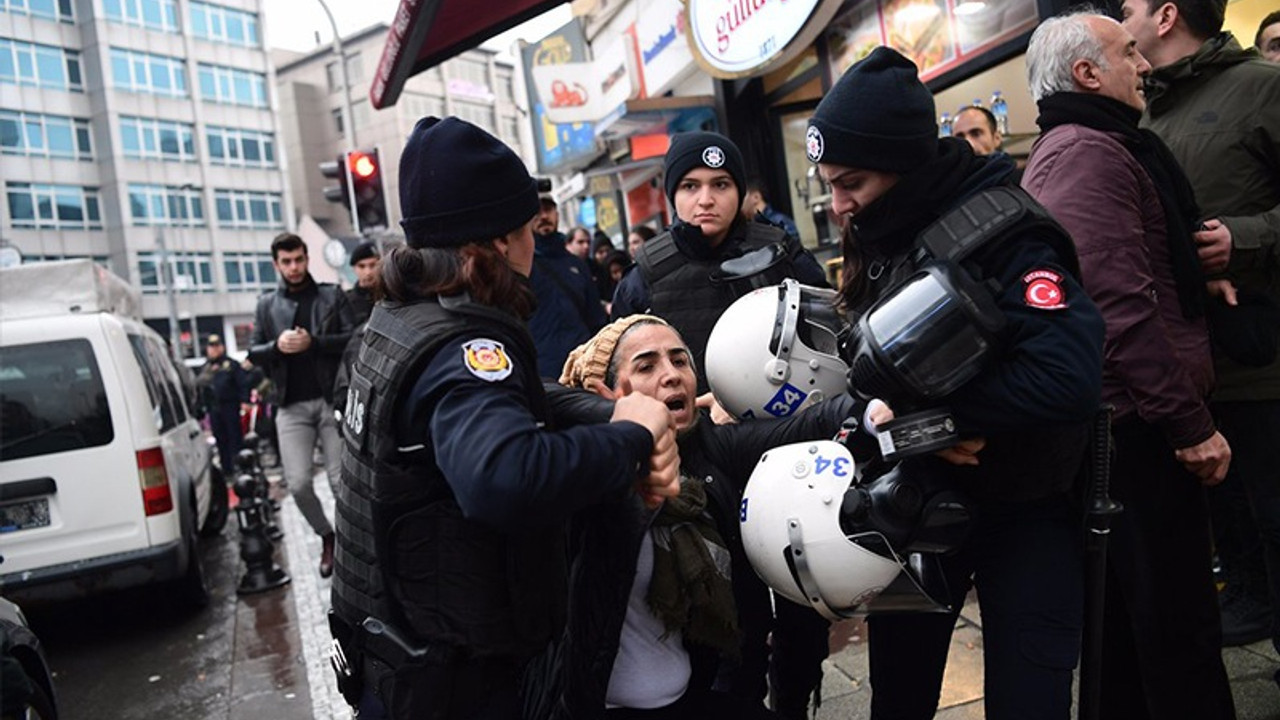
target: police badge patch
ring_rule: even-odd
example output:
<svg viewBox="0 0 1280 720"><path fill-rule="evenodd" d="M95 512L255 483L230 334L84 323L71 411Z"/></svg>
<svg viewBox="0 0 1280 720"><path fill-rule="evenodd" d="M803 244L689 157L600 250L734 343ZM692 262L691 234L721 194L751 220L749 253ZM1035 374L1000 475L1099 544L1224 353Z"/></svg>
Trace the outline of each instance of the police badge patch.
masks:
<svg viewBox="0 0 1280 720"><path fill-rule="evenodd" d="M824 150L824 139L819 129L815 126L810 125L806 134L806 150L808 159L812 162L817 163L821 161Z"/></svg>
<svg viewBox="0 0 1280 720"><path fill-rule="evenodd" d="M469 372L481 379L490 382L496 382L505 379L511 375L513 368L509 357L506 353L502 343L490 339L478 338L463 344L464 363Z"/></svg>
<svg viewBox="0 0 1280 720"><path fill-rule="evenodd" d="M705 165L711 168L718 168L724 165L725 159L724 151L719 147L714 145L705 148L702 154L702 159Z"/></svg>

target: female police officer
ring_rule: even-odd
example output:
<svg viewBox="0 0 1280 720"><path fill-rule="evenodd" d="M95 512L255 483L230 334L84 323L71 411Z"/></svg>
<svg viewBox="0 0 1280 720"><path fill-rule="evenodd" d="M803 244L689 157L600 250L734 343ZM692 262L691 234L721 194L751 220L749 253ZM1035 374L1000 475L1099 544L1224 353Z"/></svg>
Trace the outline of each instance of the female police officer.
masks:
<svg viewBox="0 0 1280 720"><path fill-rule="evenodd" d="M957 237L976 248L960 265L991 292L1005 323L995 340L996 354L972 379L944 398L962 434L986 438L976 464L943 467L979 504L971 537L956 555L944 559L956 613L971 585L977 587L983 620L986 717L996 720L1031 717L1064 720L1070 715L1072 670L1077 660L1082 619L1081 527L1067 495L1087 447L1088 423L1099 402L1103 321L1074 275L1076 263L1070 240L1020 189L1003 190L1014 167L1008 159L977 158L963 140L937 138L933 99L918 79L916 66L895 51L881 47L850 68L816 109L805 140L808 154L832 189L834 210L846 217L842 301L850 314L863 313L921 261L922 233L945 215L952 244L933 245L949 254ZM935 714L955 612L950 615L877 616L869 624L873 719L931 718ZM990 213L998 204L1003 210L998 223Z"/></svg>
<svg viewBox="0 0 1280 720"><path fill-rule="evenodd" d="M413 130L402 156L399 181L407 247L397 248L383 264L381 280L386 301L375 308L352 373L344 424L343 476L338 502L338 544L332 600L338 634L348 633L347 663L360 656L350 679L364 688L359 700L366 711L380 702L393 718L509 718L517 715L517 681L526 659L547 642L563 623L565 575L562 523L573 511L636 485L650 505L678 492L678 458L668 407L639 394L619 401L609 423L554 432L546 428L547 404L536 370L536 354L522 320L532 311L533 295L527 284L534 248L530 222L538 208L536 185L517 156L486 132L457 118L424 118Z"/></svg>

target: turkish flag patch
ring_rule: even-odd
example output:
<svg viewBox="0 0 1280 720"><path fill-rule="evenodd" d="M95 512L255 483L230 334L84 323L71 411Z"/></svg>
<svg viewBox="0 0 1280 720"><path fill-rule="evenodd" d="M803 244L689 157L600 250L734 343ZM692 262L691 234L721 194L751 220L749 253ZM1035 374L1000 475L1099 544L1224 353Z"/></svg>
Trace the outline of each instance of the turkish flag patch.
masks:
<svg viewBox="0 0 1280 720"><path fill-rule="evenodd" d="M1045 310L1057 310L1067 308L1066 300L1061 275L1048 269L1036 269L1023 276L1022 280L1025 286L1024 291L1024 301L1027 306Z"/></svg>

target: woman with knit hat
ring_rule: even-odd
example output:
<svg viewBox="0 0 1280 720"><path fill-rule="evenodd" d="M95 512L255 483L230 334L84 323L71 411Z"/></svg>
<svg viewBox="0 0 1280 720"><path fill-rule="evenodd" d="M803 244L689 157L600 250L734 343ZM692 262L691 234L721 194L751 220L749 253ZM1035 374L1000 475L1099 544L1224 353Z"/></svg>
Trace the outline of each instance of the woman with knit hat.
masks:
<svg viewBox="0 0 1280 720"><path fill-rule="evenodd" d="M973 252L955 263L990 292L1004 320L994 344L1000 349L971 380L940 400L950 408L962 438L986 438L975 464L939 467L979 503L972 533L962 550L944 559L951 593L952 614L870 617L869 628L873 719L931 719L936 712L950 636L969 588L977 587L983 618L986 718L1064 720L1070 716L1072 672L1078 658L1082 618L1081 522L1069 493L1085 458L1090 424L1100 398L1103 321L1081 286L1071 239L1024 192L1009 183L1014 167L1008 157L976 157L964 140L938 137L932 96L919 80L916 66L895 51L881 46L849 69L816 108L807 132L806 152L832 190L833 209L846 217L842 298L846 311L859 315L913 274L929 251L951 256L962 239ZM928 247L920 236L933 226Z"/></svg>
<svg viewBox="0 0 1280 720"><path fill-rule="evenodd" d="M345 696L368 718L384 708L391 718L511 718L518 715L518 680L527 660L559 633L564 618L564 523L575 510L629 493L651 507L678 492L678 459L668 406L641 394L619 399L606 423L556 431L550 429L547 400L537 374L534 347L524 324L534 302L527 280L535 251L530 222L539 208L536 183L509 147L462 119L429 117L418 122L405 146L398 175L406 246L396 248L381 264L382 302L373 311L351 377L343 425L345 444L337 506L337 563L332 596L336 635L354 672L341 678Z"/></svg>
<svg viewBox="0 0 1280 720"><path fill-rule="evenodd" d="M739 650L738 616L733 585L736 578L756 580L742 548L737 521L742 489L763 452L779 445L833 436L849 416L861 419L866 405L845 395L820 404L789 419L716 426L694 406L696 391L692 354L679 333L662 319L647 315L634 315L615 321L570 354L559 382L570 387L587 388L609 400L648 394L671 409L681 452L681 490L658 510L643 506L636 498L620 496L575 515L570 542L572 565L568 625L561 641L531 667L527 681L526 720L615 717L671 718L772 718L759 699L753 701L710 690L721 659L735 657ZM861 458L875 455L875 441L869 434L856 433ZM601 401L591 412L607 415L610 403Z"/></svg>

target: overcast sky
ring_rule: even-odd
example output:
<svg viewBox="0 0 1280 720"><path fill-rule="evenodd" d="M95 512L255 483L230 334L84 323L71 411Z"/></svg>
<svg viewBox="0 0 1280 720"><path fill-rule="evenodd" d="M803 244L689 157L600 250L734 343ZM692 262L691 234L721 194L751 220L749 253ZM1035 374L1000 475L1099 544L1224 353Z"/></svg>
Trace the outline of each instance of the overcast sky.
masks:
<svg viewBox="0 0 1280 720"><path fill-rule="evenodd" d="M267 46L307 52L332 42L331 27L318 0L263 0ZM340 33L345 36L380 22L391 25L400 0L327 0L326 4L333 14ZM507 51L515 40L521 37L529 41L536 41L570 20L571 15L567 2L489 41L485 45L496 50ZM318 45L316 39L316 32L321 37Z"/></svg>

